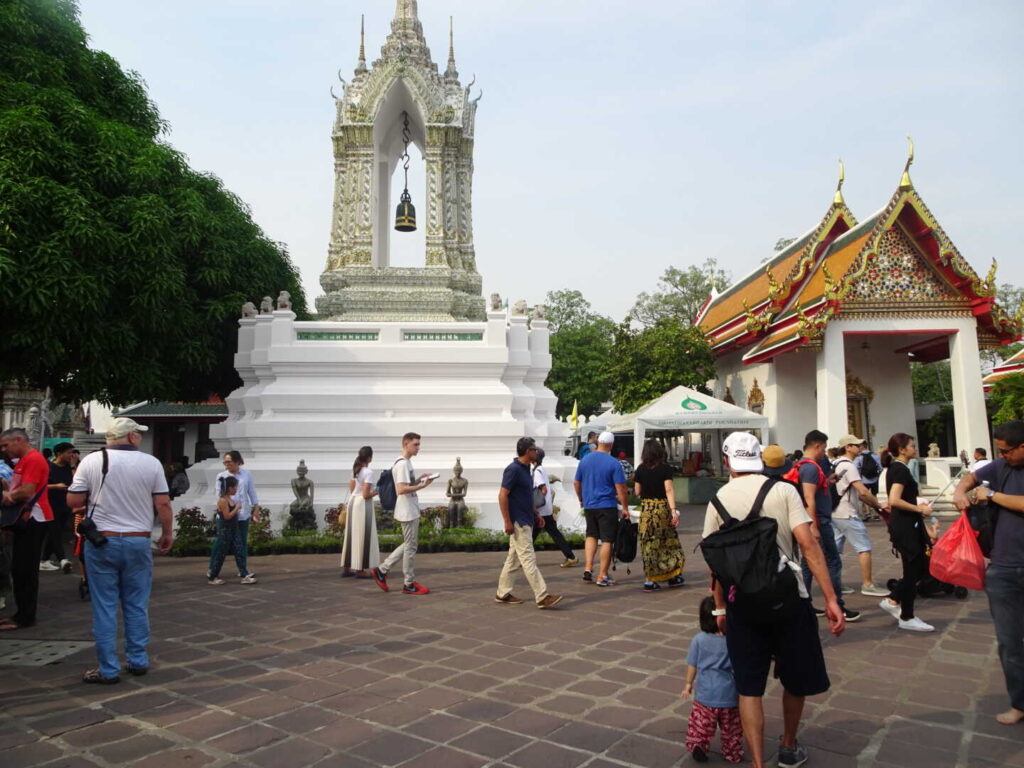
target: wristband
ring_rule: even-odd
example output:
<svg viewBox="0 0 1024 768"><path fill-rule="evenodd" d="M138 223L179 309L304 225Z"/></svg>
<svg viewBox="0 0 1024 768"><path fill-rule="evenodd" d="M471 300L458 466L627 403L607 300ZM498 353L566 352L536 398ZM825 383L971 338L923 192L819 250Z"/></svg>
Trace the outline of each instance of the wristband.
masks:
<svg viewBox="0 0 1024 768"><path fill-rule="evenodd" d="M713 609L711 613L714 617L723 616L727 614L727 610L723 608L724 609Z"/></svg>

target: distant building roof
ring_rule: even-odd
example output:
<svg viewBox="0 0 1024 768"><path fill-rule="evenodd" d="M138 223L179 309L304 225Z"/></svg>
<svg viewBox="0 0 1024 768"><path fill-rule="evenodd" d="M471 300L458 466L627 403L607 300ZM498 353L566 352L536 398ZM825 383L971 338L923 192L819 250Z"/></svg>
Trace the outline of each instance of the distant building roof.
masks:
<svg viewBox="0 0 1024 768"><path fill-rule="evenodd" d="M136 419L187 420L199 419L204 420L222 420L228 417L228 406L224 403L181 403L161 401L154 401L146 403L137 404L115 412L115 416Z"/></svg>

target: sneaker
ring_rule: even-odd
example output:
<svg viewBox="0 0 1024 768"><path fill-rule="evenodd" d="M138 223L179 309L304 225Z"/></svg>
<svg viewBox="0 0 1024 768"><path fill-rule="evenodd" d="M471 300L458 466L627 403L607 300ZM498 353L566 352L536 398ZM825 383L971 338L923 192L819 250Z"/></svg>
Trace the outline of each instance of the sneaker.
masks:
<svg viewBox="0 0 1024 768"><path fill-rule="evenodd" d="M375 582L383 591L388 592L389 588L387 584L387 574L378 567L372 568L371 574Z"/></svg>
<svg viewBox="0 0 1024 768"><path fill-rule="evenodd" d="M72 562L65 558L60 561L60 567L61 571L65 574L69 574L72 572L73 566Z"/></svg>
<svg viewBox="0 0 1024 768"><path fill-rule="evenodd" d="M826 616L826 611L823 609L812 605L812 609L814 614L817 618L821 618Z"/></svg>
<svg viewBox="0 0 1024 768"><path fill-rule="evenodd" d="M677 587L682 586L685 582L683 575L679 575L674 577L666 582L669 587Z"/></svg>
<svg viewBox="0 0 1024 768"><path fill-rule="evenodd" d="M700 763L704 763L708 762L708 755L703 749L699 747L695 747L692 751L691 755L692 755L694 761Z"/></svg>
<svg viewBox="0 0 1024 768"><path fill-rule="evenodd" d="M779 768L797 768L805 764L808 759L807 751L798 741L793 749L783 746L780 742L777 759Z"/></svg>
<svg viewBox="0 0 1024 768"><path fill-rule="evenodd" d="M929 632L934 631L934 627L924 622L916 617L914 617L908 620L899 619L898 624L899 629L921 632Z"/></svg>
<svg viewBox="0 0 1024 768"><path fill-rule="evenodd" d="M660 590L662 588L659 584L652 582L645 582L643 585L643 590L646 592L651 592Z"/></svg>
<svg viewBox="0 0 1024 768"><path fill-rule="evenodd" d="M559 603L563 599L561 595L555 595L549 594L537 603L538 608L543 609L548 609L553 607Z"/></svg>
<svg viewBox="0 0 1024 768"><path fill-rule="evenodd" d="M901 609L898 604L894 605L887 598L883 598L879 604L880 608L891 615L894 619L900 620Z"/></svg>
<svg viewBox="0 0 1024 768"><path fill-rule="evenodd" d="M516 605L521 604L524 602L510 593L509 593L504 596L496 596L495 601L501 604L512 605Z"/></svg>
<svg viewBox="0 0 1024 768"><path fill-rule="evenodd" d="M586 582L593 582L593 575L591 570L584 570L582 576L582 580Z"/></svg>
<svg viewBox="0 0 1024 768"><path fill-rule="evenodd" d="M41 561L39 567L39 571L59 571L61 567L49 561Z"/></svg>
<svg viewBox="0 0 1024 768"><path fill-rule="evenodd" d="M862 595L869 596L886 596L890 593L888 589L871 584L867 585L863 585L860 591Z"/></svg>
<svg viewBox="0 0 1024 768"><path fill-rule="evenodd" d="M861 617L861 612L845 608L844 607L843 612L846 622L850 623L858 621Z"/></svg>
<svg viewBox="0 0 1024 768"><path fill-rule="evenodd" d="M841 590L841 594L844 595L848 595L853 593L854 589L850 587L846 586L844 586Z"/></svg>
<svg viewBox="0 0 1024 768"><path fill-rule="evenodd" d="M574 557L563 560L565 561L560 564L560 567L565 568L574 567L580 564L579 563L578 559Z"/></svg>
<svg viewBox="0 0 1024 768"><path fill-rule="evenodd" d="M403 594L424 595L428 594L430 591L428 588L424 587L417 582L413 582L412 584L404 584L402 590Z"/></svg>
<svg viewBox="0 0 1024 768"><path fill-rule="evenodd" d="M597 586L602 587L608 587L617 585L616 581L610 577L605 577L599 578L594 582Z"/></svg>
<svg viewBox="0 0 1024 768"><path fill-rule="evenodd" d="M244 585L249 585L258 583L257 579L254 573L251 573L241 578L240 583Z"/></svg>
<svg viewBox="0 0 1024 768"><path fill-rule="evenodd" d="M208 579L208 585L222 585L226 582L222 579L218 577Z"/></svg>

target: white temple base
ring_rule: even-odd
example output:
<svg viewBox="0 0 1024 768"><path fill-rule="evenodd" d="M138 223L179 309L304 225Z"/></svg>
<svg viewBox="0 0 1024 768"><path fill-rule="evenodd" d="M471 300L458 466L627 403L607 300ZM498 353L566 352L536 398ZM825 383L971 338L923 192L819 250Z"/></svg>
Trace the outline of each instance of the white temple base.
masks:
<svg viewBox="0 0 1024 768"><path fill-rule="evenodd" d="M543 385L550 366L548 321L508 315L503 311L489 313L486 322L297 322L292 311L281 311L240 320L239 341L235 364L244 384L227 398L229 419L210 430L219 451L239 450L255 482L262 506L270 511L272 528L279 531L288 520L288 508L294 497L290 485L300 459L304 460L314 485L318 524L322 529L325 510L345 500L354 459L361 445L373 446L375 476L400 454L402 435L411 431L422 435L422 451L413 463L417 473L440 473L441 477L419 494L422 506L448 505L445 492L456 458L460 458L469 487L466 504L479 512L477 527L499 529L503 526L497 500L503 470L514 457L517 439L531 435L546 452L545 468L566 482L554 501L561 508L560 527L582 529L582 521L571 483L577 461L562 454L569 427L555 419L556 396ZM216 502L215 477L222 469L220 459L205 461L190 468L191 492L174 501L175 510L198 505L211 515Z"/></svg>

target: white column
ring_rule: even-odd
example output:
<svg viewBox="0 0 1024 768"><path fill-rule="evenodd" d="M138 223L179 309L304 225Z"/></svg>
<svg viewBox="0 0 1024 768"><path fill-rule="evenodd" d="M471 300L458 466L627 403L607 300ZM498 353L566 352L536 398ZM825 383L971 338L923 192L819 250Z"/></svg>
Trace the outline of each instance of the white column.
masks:
<svg viewBox="0 0 1024 768"><path fill-rule="evenodd" d="M970 456L976 447L988 448L991 444L986 411L976 327L972 322L969 327L961 329L950 337L950 363L957 453L965 449Z"/></svg>
<svg viewBox="0 0 1024 768"><path fill-rule="evenodd" d="M831 441L838 439L848 431L845 354L843 332L829 325L826 329L822 348L817 355L816 365L817 411L816 428L826 433Z"/></svg>

